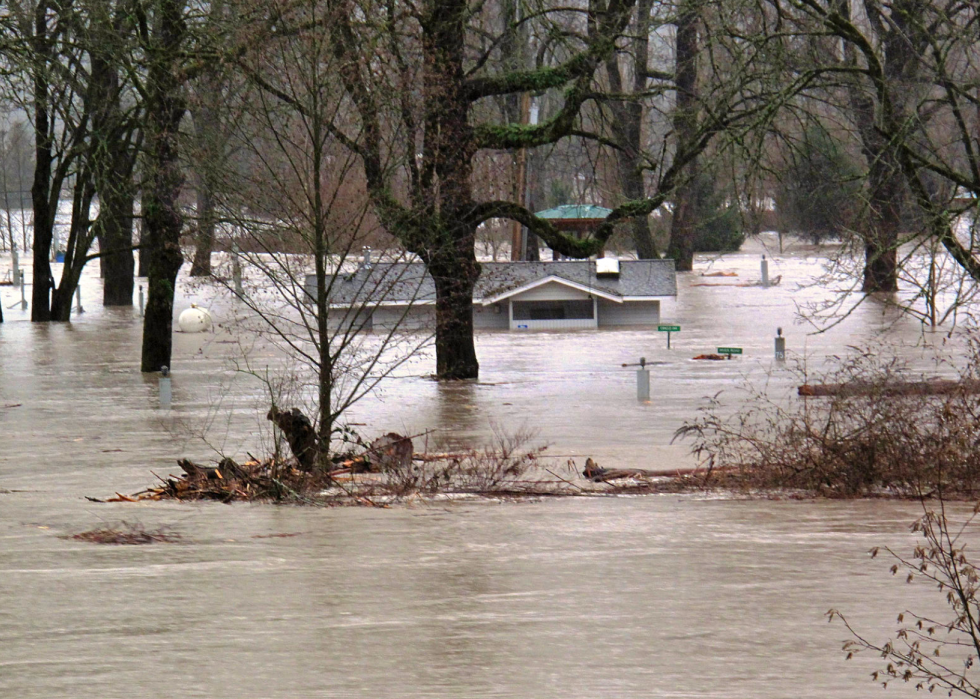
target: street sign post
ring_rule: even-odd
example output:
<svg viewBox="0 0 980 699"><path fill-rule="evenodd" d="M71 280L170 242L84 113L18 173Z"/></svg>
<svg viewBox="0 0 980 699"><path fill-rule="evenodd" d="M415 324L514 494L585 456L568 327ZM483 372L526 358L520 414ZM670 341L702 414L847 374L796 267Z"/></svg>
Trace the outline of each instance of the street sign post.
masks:
<svg viewBox="0 0 980 699"><path fill-rule="evenodd" d="M679 332L682 328L678 325L658 325L658 332L667 332L667 349L671 349L671 332Z"/></svg>
<svg viewBox="0 0 980 699"><path fill-rule="evenodd" d="M730 361L733 355L741 355L743 352L742 348L738 347L718 347L717 350L718 354L726 355Z"/></svg>

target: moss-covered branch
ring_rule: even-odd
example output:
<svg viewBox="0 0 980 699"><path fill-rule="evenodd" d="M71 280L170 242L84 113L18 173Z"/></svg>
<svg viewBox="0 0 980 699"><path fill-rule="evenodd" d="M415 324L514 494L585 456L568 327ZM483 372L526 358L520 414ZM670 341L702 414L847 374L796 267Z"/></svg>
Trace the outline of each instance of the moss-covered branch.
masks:
<svg viewBox="0 0 980 699"><path fill-rule="evenodd" d="M474 127L474 137L478 148L504 150L541 146L553 143L571 134L575 129L575 123L581 108L589 93L591 75L578 79L573 86L566 91L565 100L560 111L551 118L537 125L509 124L482 124Z"/></svg>
<svg viewBox="0 0 980 699"><path fill-rule="evenodd" d="M615 49L614 38L600 37L594 41L583 51L562 64L554 67L545 67L527 71L517 71L497 76L491 76L469 79L464 86L464 92L467 99L473 101L486 97L524 92L543 92L547 90L559 88L571 81L586 75L591 75L599 61Z"/></svg>
<svg viewBox="0 0 980 699"><path fill-rule="evenodd" d="M661 193L653 197L625 202L613 210L587 239L578 239L558 230L550 220L537 217L526 208L512 202L502 201L487 202L476 205L469 214L470 223L477 225L491 219L500 218L518 221L545 242L550 248L563 255L574 258L585 258L599 253L610 238L618 222L638 216L646 216L663 204L667 194Z"/></svg>

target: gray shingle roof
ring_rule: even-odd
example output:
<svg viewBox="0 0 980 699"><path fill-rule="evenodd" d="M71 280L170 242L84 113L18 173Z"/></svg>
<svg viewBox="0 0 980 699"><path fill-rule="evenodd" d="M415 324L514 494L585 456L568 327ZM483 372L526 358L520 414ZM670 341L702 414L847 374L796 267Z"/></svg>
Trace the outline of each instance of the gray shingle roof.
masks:
<svg viewBox="0 0 980 699"><path fill-rule="evenodd" d="M474 291L474 300L478 301L521 288L550 276L618 297L655 297L676 296L676 277L673 260L621 260L619 277L596 276L594 261L582 260L549 262L481 262L481 274ZM435 285L422 263L375 263L369 269L361 268L353 274L340 276L331 287L331 303L349 305L369 302L399 304L411 302L433 302L435 298ZM307 277L307 287L312 293L316 279Z"/></svg>

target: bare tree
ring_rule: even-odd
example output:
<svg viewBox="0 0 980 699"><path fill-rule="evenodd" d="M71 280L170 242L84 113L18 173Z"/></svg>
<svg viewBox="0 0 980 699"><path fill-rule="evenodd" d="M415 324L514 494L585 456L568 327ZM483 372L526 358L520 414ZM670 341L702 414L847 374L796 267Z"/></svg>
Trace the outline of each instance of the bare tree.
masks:
<svg viewBox="0 0 980 699"><path fill-rule="evenodd" d="M402 330L411 305L388 311L383 322L381 311L397 288L402 301L418 292L421 280L401 254L379 260L360 259L361 246L389 237L380 232L355 154L336 137L336 125L343 121L344 100L336 80L337 65L332 44L325 32L287 32L239 58L238 65L257 89L245 105L234 136L241 149L241 165L213 175L227 227L242 250L234 254L252 274L242 294L226 276L220 278L252 312L243 322L269 338L292 358L313 415L312 432L315 436L296 455L307 469L326 467L337 439L344 431L342 416L356 402L430 341L431 335L418 327ZM331 14L330 3L317 0L294 5L291 20L305 26L315 26ZM269 416L288 432L305 423L303 417L275 405Z"/></svg>

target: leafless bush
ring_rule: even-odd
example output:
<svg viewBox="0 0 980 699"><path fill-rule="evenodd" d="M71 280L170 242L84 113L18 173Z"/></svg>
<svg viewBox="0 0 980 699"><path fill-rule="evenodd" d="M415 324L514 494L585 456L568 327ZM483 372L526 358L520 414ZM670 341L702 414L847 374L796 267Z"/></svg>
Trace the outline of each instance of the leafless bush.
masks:
<svg viewBox="0 0 980 699"><path fill-rule="evenodd" d="M722 417L722 406L717 395L695 420L681 427L674 436L694 439L693 450L706 468L701 479L703 484L761 489L800 489L831 497L854 497L886 492L903 496L927 495L942 487L949 493L969 494L976 491L980 469L980 406L976 392L979 365L976 350L956 381L947 383L948 392L930 395L934 382L913 374L901 361L868 351L841 360L822 376L808 376L801 370L796 376L803 383L831 384L841 389L835 395L817 398L793 397L786 400L771 397L763 390L751 389L744 408L732 417Z"/></svg>
<svg viewBox="0 0 980 699"><path fill-rule="evenodd" d="M545 450L546 446L530 446L535 434L524 428L510 434L494 426L491 441L481 449L471 449L458 453L425 457L407 468L386 470L384 488L393 494L403 496L414 494L430 495L440 493L474 493L481 494L513 492L522 488L521 479Z"/></svg>
<svg viewBox="0 0 980 699"><path fill-rule="evenodd" d="M893 575L901 575L909 584L919 580L936 586L951 614L950 618L938 619L908 611L898 614L895 637L882 643L873 642L860 634L840 611L833 609L828 612L829 621L840 620L853 637L842 645L848 659L862 651L871 651L881 656L883 667L872 674L872 679L886 687L895 680L916 684L916 689L940 690L951 696L955 694L980 698L980 685L977 678L977 661L980 656L980 571L965 557L966 535L974 525L980 506L974 508L973 515L963 523L955 524L947 519L945 507L941 498L937 510L929 510L911 526L911 531L922 539L907 556L887 548L870 550L873 558L882 550L894 559L891 571Z"/></svg>

